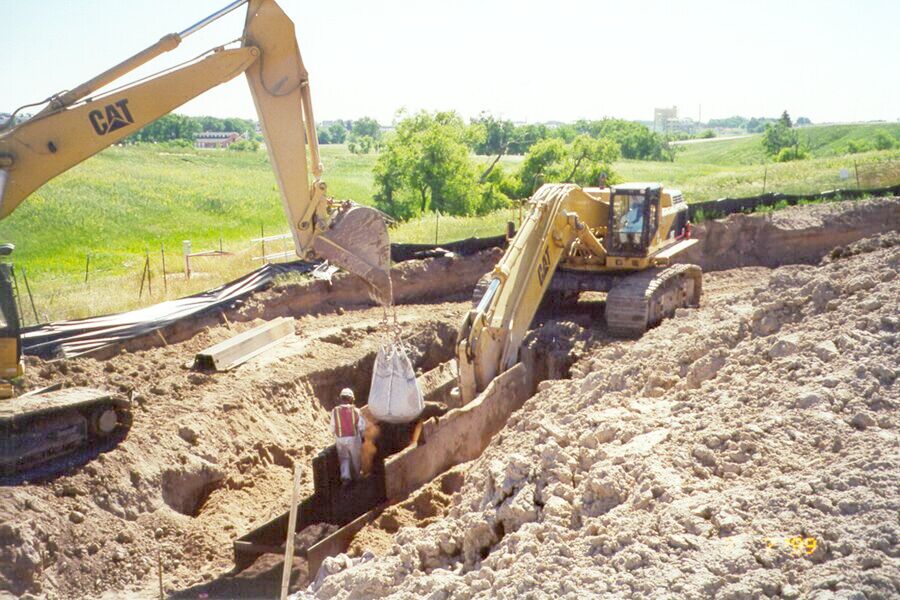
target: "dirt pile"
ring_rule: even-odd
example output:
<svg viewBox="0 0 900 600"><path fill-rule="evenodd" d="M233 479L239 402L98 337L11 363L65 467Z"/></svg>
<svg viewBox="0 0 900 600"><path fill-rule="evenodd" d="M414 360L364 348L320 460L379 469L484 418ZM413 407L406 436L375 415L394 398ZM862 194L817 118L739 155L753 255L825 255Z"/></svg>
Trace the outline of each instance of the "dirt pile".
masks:
<svg viewBox="0 0 900 600"><path fill-rule="evenodd" d="M549 382L516 413L482 456L471 463L459 492L454 493L443 518L422 527L400 527L385 554L341 570L338 558L314 595L321 598L431 597L436 598L591 597L780 598L895 597L900 593L900 529L896 517L900 509L897 394L900 264L896 233L849 246L821 265L741 269L709 276L705 303L699 310L683 310L636 342L610 342L574 364L572 379Z"/></svg>
<svg viewBox="0 0 900 600"><path fill-rule="evenodd" d="M0 595L31 593L63 598L93 596L114 590L118 594L158 597L158 560L162 565L166 593L214 583L232 568L232 540L256 523L286 511L293 465L302 465L302 494L312 493L311 458L332 442L328 412L341 387L350 386L365 399L375 354L382 338L378 328L383 311L372 308L345 314L330 313L296 319L296 337L233 371L224 373L200 373L185 368L196 352L261 323L255 320L206 329L186 342L119 355L106 361L84 358L51 363L28 358L27 373L29 389L61 381L71 385L88 385L125 392L134 389L140 400L134 411L134 423L125 441L106 453L77 453L60 474L48 474L41 480L0 488ZM397 312L412 349L411 359L417 368L428 370L451 357L456 328L468 303L404 305ZM258 588L259 582L251 580L243 588L231 586L229 592ZM256 571L265 576L278 565L259 565ZM305 575L305 560L296 575ZM280 571L271 580L278 586Z"/></svg>

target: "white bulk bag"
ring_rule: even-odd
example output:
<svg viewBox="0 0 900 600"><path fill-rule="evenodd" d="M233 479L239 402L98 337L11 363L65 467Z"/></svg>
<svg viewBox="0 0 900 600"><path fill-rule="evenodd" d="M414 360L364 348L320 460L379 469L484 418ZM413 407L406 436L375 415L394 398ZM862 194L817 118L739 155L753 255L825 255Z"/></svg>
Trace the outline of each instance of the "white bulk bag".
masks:
<svg viewBox="0 0 900 600"><path fill-rule="evenodd" d="M389 423L407 423L417 418L424 410L424 402L421 390L411 363L401 343L396 342L382 345L375 359L368 401L369 410L376 420Z"/></svg>

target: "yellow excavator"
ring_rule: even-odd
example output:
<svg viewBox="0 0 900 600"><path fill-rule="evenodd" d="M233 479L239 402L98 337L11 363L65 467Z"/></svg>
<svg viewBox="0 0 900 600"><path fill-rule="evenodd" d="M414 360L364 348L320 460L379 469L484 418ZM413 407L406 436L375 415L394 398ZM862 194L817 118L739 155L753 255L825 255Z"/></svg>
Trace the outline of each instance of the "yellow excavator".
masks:
<svg viewBox="0 0 900 600"><path fill-rule="evenodd" d="M54 95L41 102L18 109L0 128L0 219L5 218L44 183L168 113L207 90L244 73L250 87L298 257L324 259L361 277L371 288L373 298L386 304L391 302L389 241L386 224L379 211L347 201L335 202L326 196L311 100L308 73L302 61L292 21L274 0L237 0L180 32L166 35L156 43L77 87ZM0 471L10 472L80 446L91 437L110 436L127 417L127 405L99 391L59 391L0 401ZM235 43L217 47L189 62L114 89L107 89L137 68L180 45L182 40L244 4L248 5L243 34ZM12 289L12 268L7 263L0 272L0 304L3 316L0 329L0 378L10 379L21 375L20 319ZM40 105L44 107L25 121L16 117L21 109Z"/></svg>
<svg viewBox="0 0 900 600"><path fill-rule="evenodd" d="M607 292L605 314L608 331L617 336L636 337L674 312L677 307L697 306L701 293L701 269L691 264L674 264L674 259L698 241L691 238L687 207L680 192L650 183L632 183L610 187L582 188L573 184L545 184L531 198L529 213L498 264L477 285L472 309L465 317L458 336L459 391L464 403L473 400L496 376L518 363L520 346L544 298L570 299L585 291Z"/></svg>

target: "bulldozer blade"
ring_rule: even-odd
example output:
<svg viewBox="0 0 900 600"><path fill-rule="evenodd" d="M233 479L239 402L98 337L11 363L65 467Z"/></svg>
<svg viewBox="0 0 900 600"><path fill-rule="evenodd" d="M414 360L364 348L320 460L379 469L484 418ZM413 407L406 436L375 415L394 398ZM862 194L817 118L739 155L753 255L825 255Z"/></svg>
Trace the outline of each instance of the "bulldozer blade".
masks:
<svg viewBox="0 0 900 600"><path fill-rule="evenodd" d="M370 207L353 205L347 209L342 209L333 221L330 229L317 237L314 243L314 250L317 255L346 270L360 277L369 284L371 297L376 301L389 306L393 301L390 275L390 243L386 224L380 212Z"/></svg>

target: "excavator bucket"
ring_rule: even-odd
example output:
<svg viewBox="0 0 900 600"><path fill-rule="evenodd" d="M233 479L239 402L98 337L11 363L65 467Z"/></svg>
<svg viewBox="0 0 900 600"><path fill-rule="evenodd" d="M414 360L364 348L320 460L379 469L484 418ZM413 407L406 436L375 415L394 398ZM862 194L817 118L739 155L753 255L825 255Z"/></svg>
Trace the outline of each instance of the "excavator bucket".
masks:
<svg viewBox="0 0 900 600"><path fill-rule="evenodd" d="M371 298L384 305L389 305L393 302L390 274L390 243L386 224L380 212L370 207L347 203L337 213L329 230L315 239L313 249L317 255L359 276L369 284Z"/></svg>
<svg viewBox="0 0 900 600"><path fill-rule="evenodd" d="M371 286L374 300L387 304L391 302L389 242L386 225L380 213L374 209L346 202L325 210L324 186L310 93L308 74L301 57L293 23L274 0L250 0L242 44L258 50L260 58L245 71L265 136L267 150L280 188L286 214L291 227L296 247L302 251L311 248L316 255L361 277Z"/></svg>

